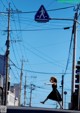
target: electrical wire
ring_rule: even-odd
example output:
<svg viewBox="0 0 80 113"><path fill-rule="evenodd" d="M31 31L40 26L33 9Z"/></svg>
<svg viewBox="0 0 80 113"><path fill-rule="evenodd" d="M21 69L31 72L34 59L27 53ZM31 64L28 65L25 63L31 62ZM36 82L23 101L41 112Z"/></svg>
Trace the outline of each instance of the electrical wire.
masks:
<svg viewBox="0 0 80 113"><path fill-rule="evenodd" d="M38 11L19 11L18 9L15 11L11 11L11 13L17 14L15 13L20 14L27 14L36 13ZM64 10L65 9L74 8L76 6L70 6L61 8L53 9L46 10L50 12L55 11ZM3 13L8 13L6 12L0 12Z"/></svg>
<svg viewBox="0 0 80 113"><path fill-rule="evenodd" d="M15 76L15 74L13 70L12 69L11 67L10 69L14 77L18 82L19 80L19 78ZM14 80L13 79L13 81L14 81Z"/></svg>
<svg viewBox="0 0 80 113"><path fill-rule="evenodd" d="M21 34L18 35L19 32L16 31L15 33L15 40L14 38L13 41L16 40L17 43L19 43L19 41L17 41L17 40L21 40L19 35ZM20 59L21 54L22 56L21 51L19 53L17 46L19 46L19 48L21 47L17 44L17 45L15 44L18 55L18 59ZM17 28L17 27L14 15L13 16L12 18L14 19L13 23L14 21L15 31ZM12 33L12 32L11 31L11 33ZM12 36L13 38L13 35ZM18 39L16 39L16 38L17 38Z"/></svg>
<svg viewBox="0 0 80 113"><path fill-rule="evenodd" d="M2 0L0 0L0 1L3 5L5 9L6 7Z"/></svg>
<svg viewBox="0 0 80 113"><path fill-rule="evenodd" d="M72 30L72 31L70 43L68 56L67 62L64 74L65 75L68 68L70 56L72 44L73 38L73 31L74 27Z"/></svg>
<svg viewBox="0 0 80 113"><path fill-rule="evenodd" d="M42 52L29 44L28 42L27 45L29 45L33 50L27 48L24 44L23 46L31 52L39 57L44 60L46 60L50 63L53 63L57 65L62 67L61 63L60 65L59 62L47 55ZM34 53L33 51L34 50L37 52L42 55L44 55L44 57L43 57L39 55ZM46 59L43 58L46 57ZM50 60L47 60L48 59ZM53 61L50 61L51 60ZM58 63L57 64L57 62L58 62Z"/></svg>
<svg viewBox="0 0 80 113"><path fill-rule="evenodd" d="M55 73L49 72L51 73L45 72L41 72L28 70L27 69L23 69L23 71L26 71L32 73L44 74L48 75L46 74L52 74L50 75L54 74L58 74L62 75L64 73ZM22 69L17 66L16 66L15 62L14 64L12 60L10 60L15 67L20 70ZM70 74L72 73L68 73L66 74Z"/></svg>
<svg viewBox="0 0 80 113"><path fill-rule="evenodd" d="M65 28L49 28L47 29L20 29L15 30L13 29L9 31L11 32L12 31L16 32L14 31L24 31L22 32L31 31L45 31L49 30L47 31L52 30L57 30L55 29L59 30L63 30ZM0 30L0 31L4 31L7 32L7 30Z"/></svg>
<svg viewBox="0 0 80 113"><path fill-rule="evenodd" d="M11 0L12 3L15 9L17 10L16 6L13 1L14 0Z"/></svg>
<svg viewBox="0 0 80 113"><path fill-rule="evenodd" d="M67 7L60 8L54 9L52 9L46 10L50 12L53 11L62 10L72 8L75 6L69 6ZM30 13L28 14L32 13L36 13L38 11L18 11L17 9L17 12L10 12L13 13L21 13L19 14L28 13L26 14Z"/></svg>
<svg viewBox="0 0 80 113"><path fill-rule="evenodd" d="M51 62L51 59L48 57L46 57L46 58L34 52L30 49L28 48L24 45L23 45L26 49L27 50L28 50L35 55L41 59L51 64L55 64L53 63L58 64L58 67L60 65L60 67L63 66L59 64L60 63L53 62L53 59ZM49 58L49 60L47 59Z"/></svg>
<svg viewBox="0 0 80 113"><path fill-rule="evenodd" d="M18 64L18 62L16 56L13 45L13 42L11 42L12 47L13 51L14 57L16 60L17 66Z"/></svg>
<svg viewBox="0 0 80 113"><path fill-rule="evenodd" d="M74 6L70 6L66 7L54 9L46 10L49 11L54 11L67 9L72 8L74 8Z"/></svg>

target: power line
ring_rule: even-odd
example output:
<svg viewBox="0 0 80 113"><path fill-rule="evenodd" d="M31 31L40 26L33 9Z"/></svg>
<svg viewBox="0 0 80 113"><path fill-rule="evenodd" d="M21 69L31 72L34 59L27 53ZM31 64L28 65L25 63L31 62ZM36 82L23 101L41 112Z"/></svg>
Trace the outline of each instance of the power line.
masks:
<svg viewBox="0 0 80 113"><path fill-rule="evenodd" d="M15 9L17 10L17 9L13 1L14 0L11 0L12 3Z"/></svg>
<svg viewBox="0 0 80 113"><path fill-rule="evenodd" d="M36 13L38 11L21 11L17 9L16 10L16 11L11 10L10 12L15 14L18 13L22 14L25 13L25 14L28 13L26 14L32 13ZM74 8L76 6L69 6L67 7L60 8L54 9L52 9L46 10L50 12L53 11L62 10L72 8L73 7ZM1 13L8 13L6 12L0 12Z"/></svg>
<svg viewBox="0 0 80 113"><path fill-rule="evenodd" d="M64 74L65 75L68 68L70 55L71 51L72 44L73 36L73 29L72 31L70 43L68 56L67 62Z"/></svg>
<svg viewBox="0 0 80 113"><path fill-rule="evenodd" d="M16 77L14 72L13 72L12 68L10 68L16 80L18 80L20 79Z"/></svg>
<svg viewBox="0 0 80 113"><path fill-rule="evenodd" d="M41 56L33 52L33 50L29 49L24 45L23 45L26 49L28 49L28 50L42 59L50 63L53 63L59 66L63 66L61 64L59 64L59 62L57 63L57 61L46 54L45 54L39 50L32 46L29 43L26 44L29 45L31 48L35 50L40 54L43 55L43 56ZM43 56L45 56L43 57ZM45 58L46 57L46 58ZM49 60L48 59L49 59Z"/></svg>
<svg viewBox="0 0 80 113"><path fill-rule="evenodd" d="M18 62L16 56L14 49L13 44L12 45L13 53L16 60L17 66L18 64Z"/></svg>
<svg viewBox="0 0 80 113"><path fill-rule="evenodd" d="M52 11L62 10L67 9L74 7L75 6L68 6L70 7L66 7L54 9L46 10L49 11L51 12ZM18 11L18 13L36 13L38 11L30 11L26 12Z"/></svg>
<svg viewBox="0 0 80 113"><path fill-rule="evenodd" d="M50 72L50 73L49 72L45 72L33 71L25 69L22 70L25 71L32 73L45 74L51 74L51 75L54 74L61 74L62 75L64 73L54 73ZM13 63L12 60L10 60L17 69L21 70L21 68L20 68ZM72 73L68 73L66 74L70 74Z"/></svg>
<svg viewBox="0 0 80 113"><path fill-rule="evenodd" d="M49 11L54 11L67 9L75 7L73 6L69 6L67 7L66 7L54 9L46 10Z"/></svg>
<svg viewBox="0 0 80 113"><path fill-rule="evenodd" d="M0 1L3 5L5 7L6 9L6 7L2 0L0 0Z"/></svg>
<svg viewBox="0 0 80 113"><path fill-rule="evenodd" d="M58 63L52 61L54 60L51 61L51 58L47 57L46 58L34 52L30 49L26 47L25 46L24 44L24 47L29 51L40 58L41 59L51 64L55 64L54 63L59 65L57 66L63 66ZM39 52L38 49L37 51ZM43 53L42 52L42 54L43 54ZM48 58L49 58L49 59L48 60Z"/></svg>
<svg viewBox="0 0 80 113"><path fill-rule="evenodd" d="M55 29L59 30L62 29L63 30L65 28L49 28L45 29L17 29L15 30L13 29L9 31L25 31L23 32L28 31L42 31L53 30L57 30ZM7 30L0 30L0 31L4 31L7 32Z"/></svg>
<svg viewBox="0 0 80 113"><path fill-rule="evenodd" d="M19 32L16 31L16 37L15 38L17 38L18 40L20 40L20 36L19 36L20 34L18 35ZM14 19L13 23L14 21L15 31L17 28L16 22L13 14L13 19ZM18 59L20 59L19 57L20 57L18 50L17 50L17 46L16 46L16 49L18 54ZM20 54L22 55L21 53L21 50L20 50ZM14 36L12 35L12 36ZM15 40L17 40L15 39ZM13 39L14 40L14 39ZM20 47L19 48L20 48Z"/></svg>

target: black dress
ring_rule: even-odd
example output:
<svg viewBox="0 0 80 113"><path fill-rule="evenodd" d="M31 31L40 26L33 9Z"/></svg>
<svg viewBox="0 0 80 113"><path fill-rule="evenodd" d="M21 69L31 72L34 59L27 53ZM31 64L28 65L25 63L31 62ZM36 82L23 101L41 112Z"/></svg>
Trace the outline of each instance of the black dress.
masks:
<svg viewBox="0 0 80 113"><path fill-rule="evenodd" d="M57 89L57 85L54 85L53 83L52 88L53 90L51 92L47 97L47 99L49 99L54 100L59 102L62 101L61 95L60 94L58 90Z"/></svg>

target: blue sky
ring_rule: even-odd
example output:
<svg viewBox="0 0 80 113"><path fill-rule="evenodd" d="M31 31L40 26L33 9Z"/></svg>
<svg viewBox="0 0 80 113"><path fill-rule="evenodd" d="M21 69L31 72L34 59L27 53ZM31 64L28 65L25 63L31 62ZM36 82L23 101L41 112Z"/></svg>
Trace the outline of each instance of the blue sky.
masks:
<svg viewBox="0 0 80 113"><path fill-rule="evenodd" d="M45 23L37 23L34 19L34 17L41 5L44 5L51 19L52 18L62 18L73 19L75 11L73 10L76 3L75 4L58 2L57 0L6 0L2 1L2 0L0 2L1 5L0 10L2 12L7 12L8 4L9 1L13 12L17 12L15 14L11 13L10 22L10 29L12 30L10 33L10 60L17 66L15 67L10 61L10 68L11 66L10 72L10 76L11 84L18 83L19 84L21 63L22 59L24 60L24 65L23 70L24 68L23 75L23 84L24 86L24 80L26 75L27 77L27 85L33 84L36 86L34 92L33 90L32 106L45 107L49 107L54 108L56 107L55 102L48 100L45 105L40 104L40 100L41 102L48 94L51 90L51 86L45 86L44 84L45 82L49 82L49 80L51 76L55 76L58 80L58 88L61 93L61 89L60 87L61 83L62 75L65 71L68 55L70 42L71 38L71 34L73 22L72 21L68 21L50 20L49 22ZM0 43L1 41L0 48L0 53L4 55L6 48L5 44L7 37L7 32L4 32L4 30L7 30L7 15L2 13L0 17L0 22L1 20L0 27L0 31L1 29L0 36ZM69 63L67 71L64 79L65 81L64 86L65 84L64 91L68 91L67 92L66 100L67 100L66 104L67 106L69 101L70 103L71 84L71 80L72 74L71 76L72 64L72 48L71 46L71 51L69 59ZM77 53L76 57L76 61L78 60L80 55L79 51L80 49L79 40L79 27L78 25L77 40L77 49L76 53ZM27 88L27 104L29 104L30 92L30 90L28 86ZM64 27L70 27L70 29L64 31ZM22 13L18 14L17 11L22 11ZM22 104L24 100L22 95ZM59 8L65 8L67 9L61 9L61 11ZM53 10L55 9L59 9L59 10ZM66 8L69 7L70 6L71 8ZM22 89L23 91L23 87L22 86ZM31 72L28 71L33 71Z"/></svg>

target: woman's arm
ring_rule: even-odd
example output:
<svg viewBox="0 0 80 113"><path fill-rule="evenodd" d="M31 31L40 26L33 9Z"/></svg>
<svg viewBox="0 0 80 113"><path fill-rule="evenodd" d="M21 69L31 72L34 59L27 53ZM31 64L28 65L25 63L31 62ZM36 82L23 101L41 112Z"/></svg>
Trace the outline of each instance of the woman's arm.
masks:
<svg viewBox="0 0 80 113"><path fill-rule="evenodd" d="M50 85L54 85L52 84L56 85L58 83L52 82L54 83L45 83L43 84Z"/></svg>

